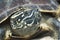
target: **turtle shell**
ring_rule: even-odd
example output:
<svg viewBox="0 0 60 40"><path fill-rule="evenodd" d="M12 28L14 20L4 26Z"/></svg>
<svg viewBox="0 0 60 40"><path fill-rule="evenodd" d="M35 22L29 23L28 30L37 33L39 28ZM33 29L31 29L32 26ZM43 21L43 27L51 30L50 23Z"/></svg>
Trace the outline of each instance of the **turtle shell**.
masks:
<svg viewBox="0 0 60 40"><path fill-rule="evenodd" d="M37 5L38 7L39 8L45 10L53 10L57 9L58 4L56 0L0 0L0 23L1 23L7 19L7 18L13 14L14 11L15 13L17 9L18 10L20 5L28 4L29 4L28 7L32 6L31 7L34 8L33 6L35 5L33 4L39 4ZM32 3L33 5L31 6ZM27 6L28 5L26 5L26 6Z"/></svg>
<svg viewBox="0 0 60 40"><path fill-rule="evenodd" d="M0 23L1 23L7 19L12 13L13 15L12 11L13 12L17 10L18 7L19 9L19 5L24 4L23 0L0 0Z"/></svg>

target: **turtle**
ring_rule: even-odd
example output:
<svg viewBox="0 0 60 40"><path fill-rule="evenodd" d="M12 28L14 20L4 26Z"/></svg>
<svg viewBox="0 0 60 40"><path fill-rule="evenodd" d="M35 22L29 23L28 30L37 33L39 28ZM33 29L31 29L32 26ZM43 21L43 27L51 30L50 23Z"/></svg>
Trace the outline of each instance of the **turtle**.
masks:
<svg viewBox="0 0 60 40"><path fill-rule="evenodd" d="M57 18L60 16L59 13L60 15L60 7L56 0L35 0L37 1L33 0L27 0L29 1L25 0L1 0L0 4L1 3L2 4L3 2L3 5L1 5L1 10L0 19L0 23L1 25L4 21L8 20L9 17L10 21L10 24L9 22L10 26L10 28L12 35L11 33L10 37L21 38L32 38L35 34L35 36L39 34L41 30L40 25L42 20L41 20L43 16L42 15L43 13L47 13L50 14L50 13L56 16L54 17ZM2 8L2 6L3 6L3 7ZM54 22L53 21L53 23L54 23ZM55 23L55 25L56 25L56 24ZM43 27L42 26L42 28L43 28ZM9 32L9 34L10 34L10 33Z"/></svg>

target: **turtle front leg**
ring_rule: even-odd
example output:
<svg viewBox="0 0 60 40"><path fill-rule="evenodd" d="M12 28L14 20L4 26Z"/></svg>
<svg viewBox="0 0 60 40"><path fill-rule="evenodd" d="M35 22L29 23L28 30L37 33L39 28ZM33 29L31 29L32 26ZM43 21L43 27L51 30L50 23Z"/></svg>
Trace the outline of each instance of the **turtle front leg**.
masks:
<svg viewBox="0 0 60 40"><path fill-rule="evenodd" d="M10 30L7 30L5 34L5 36L4 40L10 40L12 38L9 38L13 35L12 34Z"/></svg>

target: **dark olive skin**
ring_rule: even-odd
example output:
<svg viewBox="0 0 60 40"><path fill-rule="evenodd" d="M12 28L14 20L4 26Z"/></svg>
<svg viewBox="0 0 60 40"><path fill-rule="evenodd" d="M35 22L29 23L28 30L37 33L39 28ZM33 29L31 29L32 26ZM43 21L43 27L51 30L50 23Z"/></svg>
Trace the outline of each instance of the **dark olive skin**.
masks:
<svg viewBox="0 0 60 40"><path fill-rule="evenodd" d="M55 28L56 26L56 28L58 31L58 40L60 37L60 21L59 21L56 19L55 18L51 18L51 23Z"/></svg>
<svg viewBox="0 0 60 40"><path fill-rule="evenodd" d="M50 18L49 20L51 24L55 26L56 27L60 28L60 21L59 21L55 18Z"/></svg>
<svg viewBox="0 0 60 40"><path fill-rule="evenodd" d="M4 28L0 28L0 40L4 40L5 30Z"/></svg>

